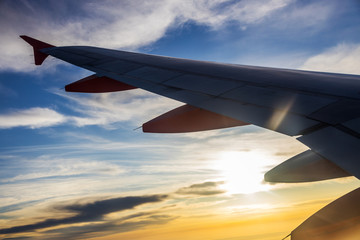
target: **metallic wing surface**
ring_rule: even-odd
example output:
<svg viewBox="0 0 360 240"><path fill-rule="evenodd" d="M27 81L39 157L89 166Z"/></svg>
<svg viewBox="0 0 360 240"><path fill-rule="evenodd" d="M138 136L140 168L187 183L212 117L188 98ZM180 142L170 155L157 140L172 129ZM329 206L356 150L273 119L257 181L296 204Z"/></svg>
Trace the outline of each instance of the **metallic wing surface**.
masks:
<svg viewBox="0 0 360 240"><path fill-rule="evenodd" d="M67 91L88 92L101 92L120 91L139 88L180 101L186 104L144 124L142 129L147 132L177 132L198 131L252 124L291 136L295 136L301 142L309 147L310 149L286 161L268 172L265 176L266 180L272 182L300 182L315 181L350 176L360 177L360 76L352 75L271 68L200 61L152 55L84 46L56 47L26 36L20 36L34 48L35 64L40 65L48 55L94 72L95 74L65 87Z"/></svg>

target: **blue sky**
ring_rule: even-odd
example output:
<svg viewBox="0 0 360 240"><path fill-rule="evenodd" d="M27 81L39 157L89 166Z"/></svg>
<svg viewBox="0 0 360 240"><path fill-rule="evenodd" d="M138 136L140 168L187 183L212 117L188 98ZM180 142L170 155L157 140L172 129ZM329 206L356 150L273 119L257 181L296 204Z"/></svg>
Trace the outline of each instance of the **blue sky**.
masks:
<svg viewBox="0 0 360 240"><path fill-rule="evenodd" d="M360 74L360 3L355 0L308 1L292 0L251 0L233 1L217 0L181 1L16 1L0 0L0 52L0 197L0 225L6 228L44 222L74 212L78 214L50 226L34 228L29 231L15 230L3 237L33 237L38 239L75 238L99 238L126 232L133 239L151 239L138 232L153 226L172 227L186 234L186 223L209 215L227 222L253 215L284 213L284 209L300 206L293 211L298 213L289 226L279 223L278 227L258 234L249 231L246 235L226 230L227 236L213 235L213 239L264 239L264 234L275 240L288 233L315 210L359 185L354 178L310 184L270 185L262 182L263 172L307 148L294 139L253 126L179 135L146 134L133 129L162 113L181 105L181 103L139 90L105 94L80 94L64 92L63 87L92 73L49 57L41 67L33 66L32 49L17 36L25 34L57 46L70 45L88 45L184 58L241 64ZM97 213L85 221L84 213L94 206L102 206L111 200L124 206ZM201 239L200 230L192 235L192 239ZM139 203L127 206L128 201ZM161 234L159 228L153 235Z"/></svg>

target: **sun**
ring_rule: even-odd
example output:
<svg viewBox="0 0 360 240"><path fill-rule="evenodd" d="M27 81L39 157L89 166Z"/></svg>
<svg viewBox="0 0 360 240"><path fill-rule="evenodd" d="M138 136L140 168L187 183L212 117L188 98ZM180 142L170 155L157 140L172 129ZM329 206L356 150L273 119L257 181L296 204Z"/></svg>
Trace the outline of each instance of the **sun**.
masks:
<svg viewBox="0 0 360 240"><path fill-rule="evenodd" d="M266 156L265 153L254 151L223 151L225 152L220 152L212 167L216 170L219 171L220 177L225 183L222 187L230 194L236 194L238 193L247 194L256 192L269 190L270 185L264 184L263 179L264 171L268 168L269 164L269 156Z"/></svg>

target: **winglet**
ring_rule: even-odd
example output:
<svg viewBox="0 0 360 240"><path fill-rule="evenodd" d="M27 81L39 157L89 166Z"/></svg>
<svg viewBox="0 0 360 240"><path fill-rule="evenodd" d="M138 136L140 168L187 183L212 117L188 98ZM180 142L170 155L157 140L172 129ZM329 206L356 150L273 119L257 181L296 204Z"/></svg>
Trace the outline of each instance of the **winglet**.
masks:
<svg viewBox="0 0 360 240"><path fill-rule="evenodd" d="M49 44L38 40L24 35L19 36L33 47L34 53L35 65L41 65L48 55L40 51L38 51L45 48L56 47L54 46Z"/></svg>

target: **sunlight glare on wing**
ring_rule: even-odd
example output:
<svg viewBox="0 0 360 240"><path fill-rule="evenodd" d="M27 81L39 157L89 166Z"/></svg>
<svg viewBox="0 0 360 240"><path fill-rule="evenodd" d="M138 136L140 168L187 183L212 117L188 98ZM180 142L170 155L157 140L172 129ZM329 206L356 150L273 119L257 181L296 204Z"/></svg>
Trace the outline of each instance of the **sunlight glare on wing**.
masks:
<svg viewBox="0 0 360 240"><path fill-rule="evenodd" d="M267 169L270 163L269 156L261 152L253 151L241 152L243 151L227 151L225 152L220 152L218 157L219 158L215 160L213 165L214 169L218 170L221 176L225 183L221 186L230 194L235 194L240 193L247 194L256 192L269 190L271 186L263 182L264 177L264 173Z"/></svg>

